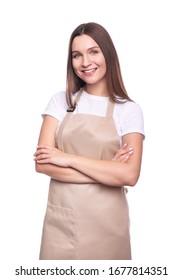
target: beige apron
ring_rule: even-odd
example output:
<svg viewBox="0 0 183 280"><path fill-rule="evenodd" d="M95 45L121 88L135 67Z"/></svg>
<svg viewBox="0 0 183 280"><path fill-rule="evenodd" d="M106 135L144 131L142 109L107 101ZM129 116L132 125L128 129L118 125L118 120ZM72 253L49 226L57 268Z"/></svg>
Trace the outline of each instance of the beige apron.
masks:
<svg viewBox="0 0 183 280"><path fill-rule="evenodd" d="M107 260L127 260L131 259L130 237L129 230L129 218L128 205L124 187L110 187L99 183L93 184L80 184L66 183L51 179L49 192L47 209L44 222L40 255L40 259L45 260ZM109 101L106 116L102 117L85 114L74 114L71 112L67 113L65 118L59 127L56 137L58 148L64 152L100 160L111 160L116 152L119 148L119 140L112 115L113 115L114 102Z"/></svg>

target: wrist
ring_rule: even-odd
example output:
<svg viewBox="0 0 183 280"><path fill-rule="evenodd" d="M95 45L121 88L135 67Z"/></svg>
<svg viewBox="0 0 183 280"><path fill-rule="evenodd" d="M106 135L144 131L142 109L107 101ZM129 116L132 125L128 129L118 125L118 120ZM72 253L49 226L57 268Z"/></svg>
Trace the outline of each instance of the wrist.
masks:
<svg viewBox="0 0 183 280"><path fill-rule="evenodd" d="M68 163L70 168L78 169L77 168L79 156L75 155L69 155L69 163Z"/></svg>

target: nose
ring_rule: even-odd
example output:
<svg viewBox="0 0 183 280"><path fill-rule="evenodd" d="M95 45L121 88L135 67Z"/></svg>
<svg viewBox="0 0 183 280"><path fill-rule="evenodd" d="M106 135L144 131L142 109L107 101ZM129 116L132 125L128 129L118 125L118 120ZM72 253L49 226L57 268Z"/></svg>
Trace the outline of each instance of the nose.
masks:
<svg viewBox="0 0 183 280"><path fill-rule="evenodd" d="M88 56L87 55L83 55L82 66L84 67L88 67L91 63L91 62Z"/></svg>

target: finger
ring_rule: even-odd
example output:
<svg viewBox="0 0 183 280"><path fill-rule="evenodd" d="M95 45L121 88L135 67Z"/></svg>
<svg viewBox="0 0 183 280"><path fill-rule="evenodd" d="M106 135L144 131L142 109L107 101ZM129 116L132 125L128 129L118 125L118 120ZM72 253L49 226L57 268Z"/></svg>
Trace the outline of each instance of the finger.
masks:
<svg viewBox="0 0 183 280"><path fill-rule="evenodd" d="M38 145L37 148L37 150L42 149L52 149L54 148L48 145Z"/></svg>
<svg viewBox="0 0 183 280"><path fill-rule="evenodd" d="M119 161L123 162L127 162L133 153L133 151L131 151L124 156L118 158Z"/></svg>
<svg viewBox="0 0 183 280"><path fill-rule="evenodd" d="M43 164L44 163L51 163L51 159L46 157L42 157L44 158L36 158L35 161L37 163Z"/></svg>
<svg viewBox="0 0 183 280"><path fill-rule="evenodd" d="M118 156L114 157L114 160L122 162L126 162L130 157L133 153L133 150L131 150L129 151L124 154L119 154Z"/></svg>
<svg viewBox="0 0 183 280"><path fill-rule="evenodd" d="M48 154L43 154L39 155L35 157L35 161L37 161L44 160L49 158Z"/></svg>
<svg viewBox="0 0 183 280"><path fill-rule="evenodd" d="M45 148L46 147L37 149L36 154L35 152L35 156L42 154L46 154L50 153L51 149Z"/></svg>
<svg viewBox="0 0 183 280"><path fill-rule="evenodd" d="M118 158L125 161L125 162L132 156L134 151L132 150L131 149L128 153L123 156L122 156Z"/></svg>
<svg viewBox="0 0 183 280"><path fill-rule="evenodd" d="M128 148L126 149L122 149L118 150L115 156L115 157L117 160L119 156L120 157L124 155L125 156L129 154L130 156L133 152L133 148Z"/></svg>
<svg viewBox="0 0 183 280"><path fill-rule="evenodd" d="M124 143L121 148L122 149L126 148L128 145L128 143Z"/></svg>
<svg viewBox="0 0 183 280"><path fill-rule="evenodd" d="M122 162L126 162L129 158L131 156L127 155L120 160ZM119 159L120 159L120 158L119 157Z"/></svg>
<svg viewBox="0 0 183 280"><path fill-rule="evenodd" d="M125 151L128 145L126 142L125 144L123 144L121 148L116 152L115 156L116 156L121 152L119 151L123 151L125 154Z"/></svg>
<svg viewBox="0 0 183 280"><path fill-rule="evenodd" d="M43 159L39 160L36 160L36 163L41 164L50 163L48 159Z"/></svg>

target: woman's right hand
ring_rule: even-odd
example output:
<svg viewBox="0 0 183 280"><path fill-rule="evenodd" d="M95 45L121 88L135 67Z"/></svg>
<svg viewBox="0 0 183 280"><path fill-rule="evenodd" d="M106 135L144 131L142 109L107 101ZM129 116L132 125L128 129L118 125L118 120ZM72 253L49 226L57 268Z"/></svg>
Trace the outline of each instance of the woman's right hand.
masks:
<svg viewBox="0 0 183 280"><path fill-rule="evenodd" d="M117 151L112 160L115 161L122 162L126 162L130 157L133 153L133 148L127 146L129 145L126 143Z"/></svg>

